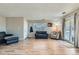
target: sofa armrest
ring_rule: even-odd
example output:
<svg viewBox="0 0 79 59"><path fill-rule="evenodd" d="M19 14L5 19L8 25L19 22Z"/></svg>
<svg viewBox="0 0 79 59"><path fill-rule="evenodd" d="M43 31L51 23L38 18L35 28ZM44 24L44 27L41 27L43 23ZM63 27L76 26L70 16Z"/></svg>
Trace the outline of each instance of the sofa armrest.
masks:
<svg viewBox="0 0 79 59"><path fill-rule="evenodd" d="M6 34L5 37L9 36L13 36L13 34Z"/></svg>

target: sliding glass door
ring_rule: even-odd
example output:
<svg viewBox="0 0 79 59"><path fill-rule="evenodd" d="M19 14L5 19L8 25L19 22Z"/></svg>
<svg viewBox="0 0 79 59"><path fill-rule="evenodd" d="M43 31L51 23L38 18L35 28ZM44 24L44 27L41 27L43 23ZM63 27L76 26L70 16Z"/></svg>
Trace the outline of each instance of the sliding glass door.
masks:
<svg viewBox="0 0 79 59"><path fill-rule="evenodd" d="M74 29L74 19L69 20L71 21L70 24L70 42L74 43L75 39L75 35L73 34L75 34Z"/></svg>
<svg viewBox="0 0 79 59"><path fill-rule="evenodd" d="M68 20L65 21L64 33L64 39L68 41L69 41L70 37L70 21Z"/></svg>
<svg viewBox="0 0 79 59"><path fill-rule="evenodd" d="M74 15L70 16L66 18L65 19L65 20L64 24L65 22L64 27L64 40L65 40L69 42L74 44L75 37L74 34Z"/></svg>

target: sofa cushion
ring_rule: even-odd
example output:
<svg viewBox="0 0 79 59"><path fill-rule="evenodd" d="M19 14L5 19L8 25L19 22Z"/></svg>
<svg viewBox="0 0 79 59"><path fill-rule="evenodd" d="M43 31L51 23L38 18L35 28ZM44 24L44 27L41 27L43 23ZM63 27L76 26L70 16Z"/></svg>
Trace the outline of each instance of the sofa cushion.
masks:
<svg viewBox="0 0 79 59"><path fill-rule="evenodd" d="M18 42L19 38L15 36L11 36L9 37L5 37L5 42L6 44L10 44Z"/></svg>
<svg viewBox="0 0 79 59"><path fill-rule="evenodd" d="M46 31L36 31L35 36L36 39L47 39L48 37L48 35Z"/></svg>
<svg viewBox="0 0 79 59"><path fill-rule="evenodd" d="M36 31L36 33L41 34L46 34L48 32L44 31Z"/></svg>
<svg viewBox="0 0 79 59"><path fill-rule="evenodd" d="M16 36L10 36L3 38L6 40L10 38L14 37Z"/></svg>

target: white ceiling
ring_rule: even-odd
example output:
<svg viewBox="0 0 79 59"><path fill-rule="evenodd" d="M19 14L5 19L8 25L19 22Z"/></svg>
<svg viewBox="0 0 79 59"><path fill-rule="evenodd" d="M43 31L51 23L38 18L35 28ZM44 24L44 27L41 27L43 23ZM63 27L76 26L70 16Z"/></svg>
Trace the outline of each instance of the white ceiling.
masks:
<svg viewBox="0 0 79 59"><path fill-rule="evenodd" d="M23 4L25 3L19 4L15 4L9 3L11 4L0 4L0 16L11 17L25 17L30 20L37 20L46 19L50 19L51 20L56 19L64 15L61 13L65 11L67 13L68 13L78 8L79 8L79 4L75 3L48 3L50 4L46 3L41 3L43 4L38 3L37 4L35 3L31 3L33 4L29 3L31 4L27 3Z"/></svg>

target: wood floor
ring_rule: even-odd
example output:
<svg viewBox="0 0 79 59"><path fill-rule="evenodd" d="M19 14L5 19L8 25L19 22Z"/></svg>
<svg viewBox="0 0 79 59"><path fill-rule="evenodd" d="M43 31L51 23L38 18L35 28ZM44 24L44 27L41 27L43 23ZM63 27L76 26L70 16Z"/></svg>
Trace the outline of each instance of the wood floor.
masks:
<svg viewBox="0 0 79 59"><path fill-rule="evenodd" d="M79 49L78 48L74 48L73 45L70 44L64 41L59 40L47 39L27 39L29 40L24 40L19 42L19 43L8 45L1 45L0 48L0 55L72 55L79 54Z"/></svg>

